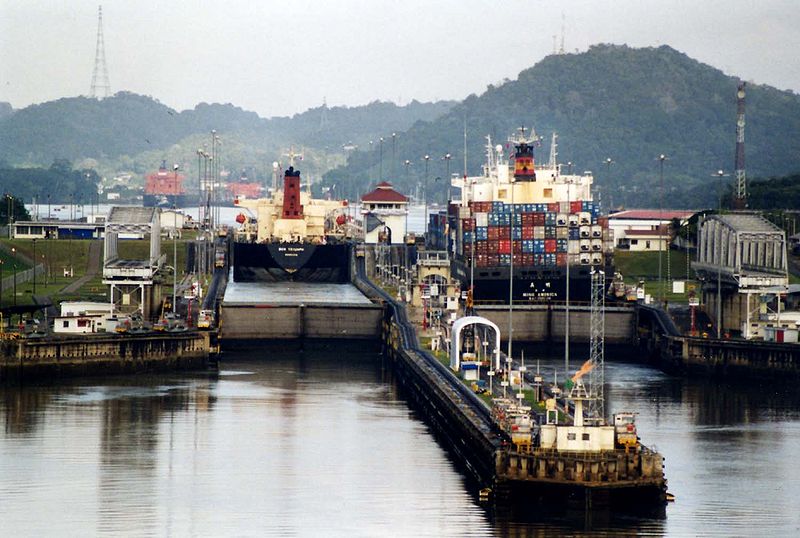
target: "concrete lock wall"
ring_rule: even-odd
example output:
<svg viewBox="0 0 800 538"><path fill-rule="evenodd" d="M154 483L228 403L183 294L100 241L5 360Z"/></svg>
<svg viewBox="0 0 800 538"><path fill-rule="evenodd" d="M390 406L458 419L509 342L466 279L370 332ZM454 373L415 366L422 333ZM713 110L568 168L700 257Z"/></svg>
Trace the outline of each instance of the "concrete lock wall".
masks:
<svg viewBox="0 0 800 538"><path fill-rule="evenodd" d="M533 342L543 342L561 340L565 338L566 316L564 305L527 305L514 307L513 316L514 340ZM634 337L634 309L629 307L605 307L605 342L610 343L631 343ZM590 312L588 306L570 307L570 339L575 343L588 340L590 336ZM479 307L478 312L498 325L504 338L508 336L508 306Z"/></svg>
<svg viewBox="0 0 800 538"><path fill-rule="evenodd" d="M154 370L186 369L202 367L207 364L210 350L209 333L189 333L179 334L171 333L166 335L120 336L88 336L84 335L48 340L20 340L3 342L0 357L0 380L42 378L76 375L112 374Z"/></svg>
<svg viewBox="0 0 800 538"><path fill-rule="evenodd" d="M341 307L305 305L287 305L283 306L222 306L221 336L223 340L319 338L377 338L380 334L380 325L382 317L382 308L378 305Z"/></svg>

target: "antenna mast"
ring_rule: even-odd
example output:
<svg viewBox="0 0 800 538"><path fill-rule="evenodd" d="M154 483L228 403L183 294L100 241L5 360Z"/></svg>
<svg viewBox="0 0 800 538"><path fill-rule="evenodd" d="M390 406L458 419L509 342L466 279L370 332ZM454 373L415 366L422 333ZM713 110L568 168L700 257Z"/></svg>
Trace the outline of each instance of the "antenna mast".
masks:
<svg viewBox="0 0 800 538"><path fill-rule="evenodd" d="M558 52L561 56L565 54L565 16L563 12L562 13L562 19L561 36L560 47Z"/></svg>
<svg viewBox="0 0 800 538"><path fill-rule="evenodd" d="M552 138L550 150L549 161L549 166L554 169L557 167L557 143L558 135L555 133L553 133Z"/></svg>
<svg viewBox="0 0 800 538"><path fill-rule="evenodd" d="M735 166L736 188L736 198L734 202L734 206L739 209L744 209L747 205L745 162L745 82L739 82L737 90L737 115L736 138Z"/></svg>
<svg viewBox="0 0 800 538"><path fill-rule="evenodd" d="M98 26L96 42L96 50L95 61L90 90L90 97L97 98L109 97L110 87L105 57L104 40L102 20L102 4L98 8Z"/></svg>

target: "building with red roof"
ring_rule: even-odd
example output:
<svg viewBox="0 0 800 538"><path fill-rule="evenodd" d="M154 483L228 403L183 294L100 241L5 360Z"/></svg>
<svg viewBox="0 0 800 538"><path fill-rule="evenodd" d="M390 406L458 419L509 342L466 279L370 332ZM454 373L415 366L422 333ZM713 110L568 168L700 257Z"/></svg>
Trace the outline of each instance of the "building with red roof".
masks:
<svg viewBox="0 0 800 538"><path fill-rule="evenodd" d="M609 229L613 235L614 243L616 248L634 251L653 251L666 250L669 243L670 233L676 230L670 230L672 222L676 218L683 227L696 212L689 210L632 209L610 214L608 218Z"/></svg>
<svg viewBox="0 0 800 538"><path fill-rule="evenodd" d="M383 181L377 185L375 189L361 197L361 212L364 220L365 242L369 244L382 243L401 244L404 240L407 228L408 202L408 197L396 191L390 183Z"/></svg>

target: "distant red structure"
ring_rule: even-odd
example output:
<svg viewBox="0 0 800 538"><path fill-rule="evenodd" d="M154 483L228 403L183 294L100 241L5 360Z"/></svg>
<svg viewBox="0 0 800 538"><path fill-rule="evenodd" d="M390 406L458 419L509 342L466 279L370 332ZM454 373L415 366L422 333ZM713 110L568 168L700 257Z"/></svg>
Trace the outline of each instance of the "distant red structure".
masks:
<svg viewBox="0 0 800 538"><path fill-rule="evenodd" d="M158 171L147 176L146 178L144 196L144 206L149 207L164 205L172 205L177 206L182 205L185 197L185 191L183 184L185 177L176 170L168 170L166 166L166 161L162 161Z"/></svg>
<svg viewBox="0 0 800 538"><path fill-rule="evenodd" d="M246 174L243 172L237 181L232 181L227 184L227 188L229 192L230 196L233 200L244 199L257 199L261 197L263 192L263 188L261 184L249 180Z"/></svg>

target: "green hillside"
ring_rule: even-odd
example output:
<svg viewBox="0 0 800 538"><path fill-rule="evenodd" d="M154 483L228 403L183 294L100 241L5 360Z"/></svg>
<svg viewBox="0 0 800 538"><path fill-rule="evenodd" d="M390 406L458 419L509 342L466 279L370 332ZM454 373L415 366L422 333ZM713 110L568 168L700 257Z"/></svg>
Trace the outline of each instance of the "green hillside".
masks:
<svg viewBox="0 0 800 538"><path fill-rule="evenodd" d="M264 118L230 104L198 104L194 109L178 112L152 98L121 91L112 97L101 100L84 97L67 98L15 110L0 109L0 163L4 169L23 168L31 170L48 166L57 160L82 169L94 169L101 177L129 174L142 184L145 174L157 168L162 160L180 164L190 189L197 181L197 150L209 147L212 128L222 136L221 164L236 177L244 169L252 179L265 181L271 172L271 164L292 146L304 153L303 171L317 177L330 168L343 163L343 144L365 144L387 133L403 131L419 121L432 119L452 108L453 102L422 103L415 101L403 106L378 101L359 107L318 107L290 117ZM23 188L26 198L33 189Z"/></svg>
<svg viewBox="0 0 800 538"><path fill-rule="evenodd" d="M406 192L425 181L423 156L429 154L429 190L439 202L445 197L446 183L432 180L446 175L445 153L453 154L451 172L463 170L463 130L465 121L468 134L468 173L477 174L484 159L485 135L491 135L494 143L502 143L519 125L534 126L543 139L536 158L541 161L548 159L552 132L559 133L558 161L572 161L578 171L592 170L606 206L657 206L659 173L656 157L663 152L668 156L664 169L665 196L671 207L696 207L714 204L715 180L710 174L717 169L733 169L736 110L735 96L737 80L708 65L702 64L669 47L634 49L626 46L598 45L583 53L550 56L520 74L518 79L473 95L434 121L419 123L398 138L397 161L411 160L407 180L403 165L392 181ZM766 86L747 84L747 164L749 177L789 174L800 170L800 96ZM378 177L379 157L375 150L354 152L346 167L330 172L325 179L330 183L374 184ZM609 156L614 162L609 169L602 163Z"/></svg>

